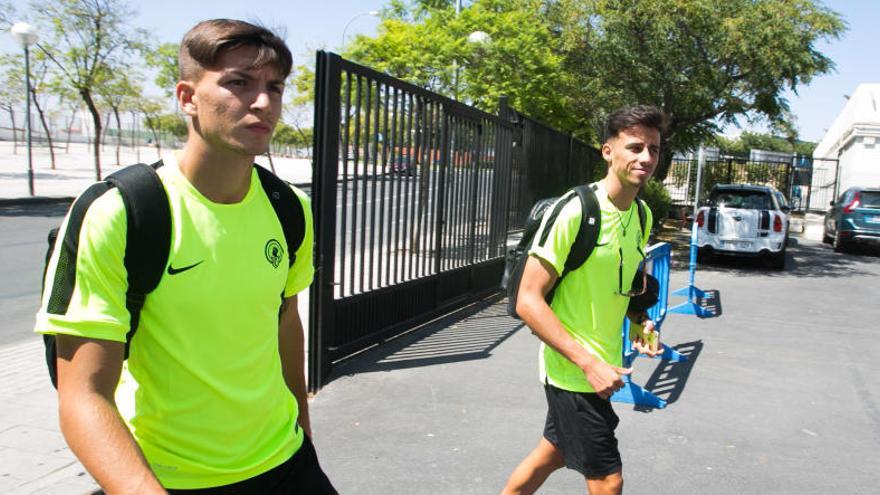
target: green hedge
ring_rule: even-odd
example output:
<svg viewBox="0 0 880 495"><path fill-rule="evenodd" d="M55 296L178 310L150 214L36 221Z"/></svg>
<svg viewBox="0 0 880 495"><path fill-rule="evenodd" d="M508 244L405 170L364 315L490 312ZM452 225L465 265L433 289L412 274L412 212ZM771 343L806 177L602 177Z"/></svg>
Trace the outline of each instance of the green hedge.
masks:
<svg viewBox="0 0 880 495"><path fill-rule="evenodd" d="M672 201L669 194L662 183L652 178L639 194L639 197L647 203L653 213L654 229L659 228L668 216Z"/></svg>

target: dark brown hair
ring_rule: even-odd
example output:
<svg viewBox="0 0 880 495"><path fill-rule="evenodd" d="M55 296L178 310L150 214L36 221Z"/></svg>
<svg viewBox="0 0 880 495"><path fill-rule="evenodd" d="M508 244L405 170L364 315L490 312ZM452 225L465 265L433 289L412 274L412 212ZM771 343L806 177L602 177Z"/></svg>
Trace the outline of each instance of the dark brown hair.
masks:
<svg viewBox="0 0 880 495"><path fill-rule="evenodd" d="M623 130L638 125L656 129L663 135L666 133L668 124L666 115L655 106L647 105L637 105L618 109L607 117L605 127L605 140L615 137Z"/></svg>
<svg viewBox="0 0 880 495"><path fill-rule="evenodd" d="M283 40L266 28L242 21L227 19L214 19L200 22L188 31L184 36L180 46L179 59L180 80L186 80L198 77L203 69L216 69L219 57L226 51L245 46L252 46L258 48L258 52L253 62L252 68L259 68L267 65L276 69L281 77L285 78L289 75L292 65L291 53Z"/></svg>

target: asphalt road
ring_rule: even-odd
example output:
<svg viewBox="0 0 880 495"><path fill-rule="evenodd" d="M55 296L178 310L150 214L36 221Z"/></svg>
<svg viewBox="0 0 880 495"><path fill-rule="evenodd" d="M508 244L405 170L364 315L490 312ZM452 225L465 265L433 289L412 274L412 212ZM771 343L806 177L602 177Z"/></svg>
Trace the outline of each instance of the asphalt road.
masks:
<svg viewBox="0 0 880 495"><path fill-rule="evenodd" d="M42 273L47 245L47 234L50 229L60 224L67 210L68 204L42 204L44 205L0 206L0 270L0 336L0 345L17 342L31 337L34 323L34 316L39 305Z"/></svg>

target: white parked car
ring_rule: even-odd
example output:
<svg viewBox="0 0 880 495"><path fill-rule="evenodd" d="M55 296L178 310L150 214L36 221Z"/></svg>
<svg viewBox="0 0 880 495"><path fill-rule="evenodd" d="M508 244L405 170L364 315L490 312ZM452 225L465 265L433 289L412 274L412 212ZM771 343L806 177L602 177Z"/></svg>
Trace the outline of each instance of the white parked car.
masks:
<svg viewBox="0 0 880 495"><path fill-rule="evenodd" d="M714 254L744 256L761 256L768 260L773 268L780 270L785 269L785 256L788 233L790 207L782 194L772 186L740 184L719 184L712 188L705 206L698 209L696 219L698 226L697 244L701 255Z"/></svg>

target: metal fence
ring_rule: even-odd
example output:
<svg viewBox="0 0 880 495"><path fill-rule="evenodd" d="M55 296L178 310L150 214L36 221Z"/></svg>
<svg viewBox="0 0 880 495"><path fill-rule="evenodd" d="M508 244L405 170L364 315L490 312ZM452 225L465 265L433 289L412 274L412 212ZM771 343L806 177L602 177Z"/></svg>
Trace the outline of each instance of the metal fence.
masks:
<svg viewBox="0 0 880 495"><path fill-rule="evenodd" d="M329 373L334 362L496 290L503 270L503 257L507 234L514 126L508 121L351 62L329 52L318 52L316 65L315 140L313 207L315 214L317 275L311 291L309 362L310 388L317 391Z"/></svg>
<svg viewBox="0 0 880 495"><path fill-rule="evenodd" d="M713 185L725 183L742 183L772 185L782 192L791 201L795 177L793 164L780 162L755 162L732 159L706 160L702 172L700 198L706 198ZM674 159L663 183L672 200L675 205L688 206L692 205L696 189L697 169L697 160L688 160Z"/></svg>
<svg viewBox="0 0 880 495"><path fill-rule="evenodd" d="M598 150L576 139L569 133L563 133L523 114L508 106L506 100L502 98L500 109L500 116L516 124L514 141L515 151L512 174L511 205L509 224L511 229L522 229L532 205L539 199L559 196L573 186L591 182L603 176L605 171L605 163Z"/></svg>

